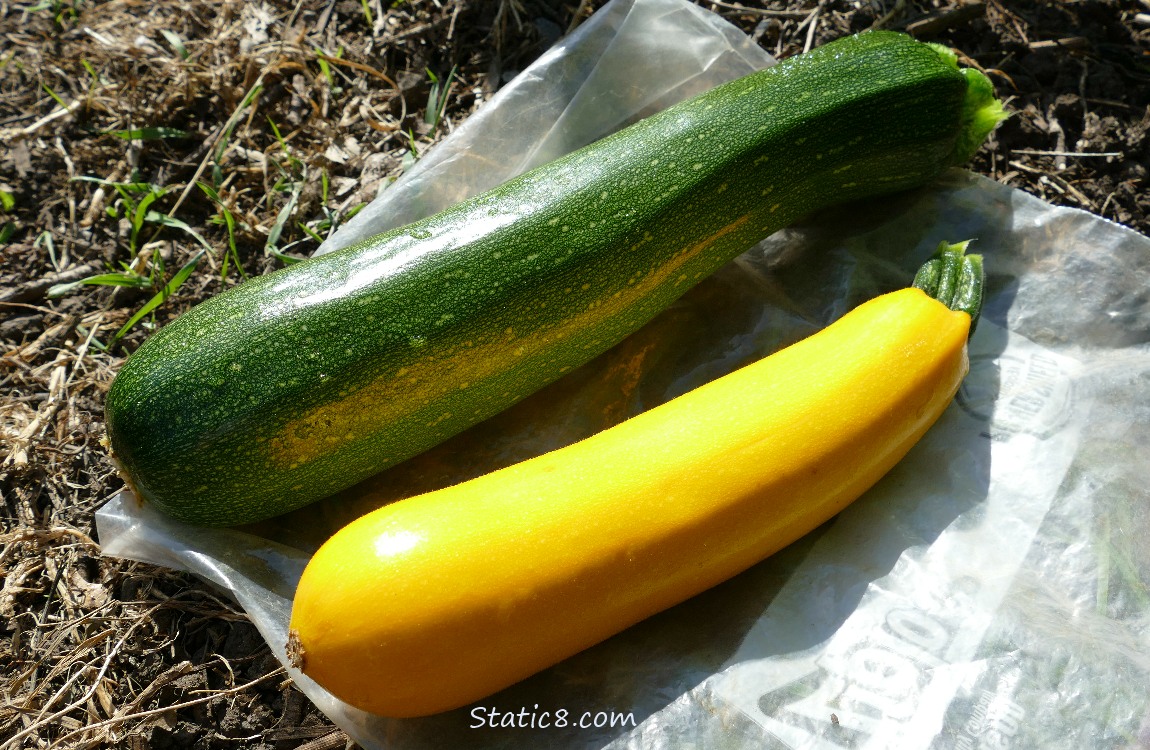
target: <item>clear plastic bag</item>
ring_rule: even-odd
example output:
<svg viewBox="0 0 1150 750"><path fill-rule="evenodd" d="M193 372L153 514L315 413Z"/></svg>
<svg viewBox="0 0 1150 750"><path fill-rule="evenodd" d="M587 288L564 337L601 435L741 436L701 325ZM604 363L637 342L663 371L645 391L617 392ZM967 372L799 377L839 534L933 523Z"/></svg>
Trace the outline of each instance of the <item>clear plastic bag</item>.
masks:
<svg viewBox="0 0 1150 750"><path fill-rule="evenodd" d="M1150 265L1150 239L1089 214L1051 205L965 171L953 170L927 189L847 207L776 235L721 270L619 346L509 411L339 496L262 525L217 531L180 525L120 493L96 517L104 553L192 571L234 595L282 661L293 588L312 550L343 523L390 499L443 486L574 441L747 363L824 326L861 300L903 284L940 241L973 238L990 272L983 320L971 343L972 372L944 418L894 471L836 519L781 553L728 582L467 709L410 721L370 716L345 705L293 670L301 690L364 748L523 747L1027 748L1150 747L1150 547L1150 497L1150 306L1145 275ZM425 215L686 95L771 62L768 57L723 21L682 0L616 0L524 73L331 240L336 247Z"/></svg>

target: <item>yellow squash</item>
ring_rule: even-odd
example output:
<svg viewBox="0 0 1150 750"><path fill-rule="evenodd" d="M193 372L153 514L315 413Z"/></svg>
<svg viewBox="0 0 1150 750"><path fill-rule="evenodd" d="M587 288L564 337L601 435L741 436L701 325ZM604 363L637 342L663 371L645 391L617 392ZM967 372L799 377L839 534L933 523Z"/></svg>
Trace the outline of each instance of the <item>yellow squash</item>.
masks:
<svg viewBox="0 0 1150 750"><path fill-rule="evenodd" d="M724 581L806 534L842 510L898 462L948 406L968 368L966 344L973 319L913 287L881 296L860 306L824 330L766 358L576 444L468 482L387 505L342 529L317 552L302 576L294 603L288 649L297 666L336 696L361 709L395 718L426 715L468 705L605 639L639 621Z"/></svg>

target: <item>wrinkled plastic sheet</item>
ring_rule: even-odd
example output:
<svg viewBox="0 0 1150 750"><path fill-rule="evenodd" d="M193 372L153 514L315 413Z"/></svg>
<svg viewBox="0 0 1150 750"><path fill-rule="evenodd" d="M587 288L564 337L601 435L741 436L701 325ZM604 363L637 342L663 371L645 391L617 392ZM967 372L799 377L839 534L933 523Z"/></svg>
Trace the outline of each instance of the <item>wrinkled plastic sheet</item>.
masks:
<svg viewBox="0 0 1150 750"><path fill-rule="evenodd" d="M257 526L212 531L180 525L120 493L96 517L104 553L190 571L228 591L238 600L282 662L293 588L311 552L342 524L384 502L459 481L582 438L814 332L869 296L902 286L940 241L973 238L990 271L984 316L971 342L971 372L954 403L911 454L863 498L814 533L736 578L471 707L423 719L393 720L359 713L291 669L299 688L364 748L1049 748L1150 747L1150 516L1146 513L1150 480L1150 239L1082 211L1056 207L968 172L955 169L929 188L831 211L773 237L700 284L646 327L598 359L497 417L335 498ZM679 0L616 0L520 76L335 236L326 249L420 217L690 94L772 62L762 51L717 17Z"/></svg>

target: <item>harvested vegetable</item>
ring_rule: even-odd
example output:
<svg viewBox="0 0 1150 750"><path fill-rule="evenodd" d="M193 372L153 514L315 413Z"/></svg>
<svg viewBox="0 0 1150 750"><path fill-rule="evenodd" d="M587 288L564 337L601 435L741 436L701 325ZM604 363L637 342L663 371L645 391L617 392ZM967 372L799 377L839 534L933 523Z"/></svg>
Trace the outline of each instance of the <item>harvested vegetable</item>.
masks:
<svg viewBox="0 0 1150 750"><path fill-rule="evenodd" d="M126 362L107 396L108 445L135 496L187 522L222 525L260 520L305 505L404 460L499 412L617 343L703 278L774 231L831 204L914 187L970 157L1002 114L987 78L975 70L958 68L953 53L897 33L872 32L840 40L708 92L425 220L382 234L359 245L254 279L199 305L152 336Z"/></svg>
<svg viewBox="0 0 1150 750"><path fill-rule="evenodd" d="M931 292L943 291L952 308L913 286L861 304L824 331L583 441L470 481L384 506L338 531L311 559L297 587L290 626L289 652L298 667L339 698L366 711L397 717L419 716L465 706L601 641L627 627L728 579L816 528L862 494L899 461L946 409L968 369L966 343L982 297L981 259L944 243L919 280Z"/></svg>

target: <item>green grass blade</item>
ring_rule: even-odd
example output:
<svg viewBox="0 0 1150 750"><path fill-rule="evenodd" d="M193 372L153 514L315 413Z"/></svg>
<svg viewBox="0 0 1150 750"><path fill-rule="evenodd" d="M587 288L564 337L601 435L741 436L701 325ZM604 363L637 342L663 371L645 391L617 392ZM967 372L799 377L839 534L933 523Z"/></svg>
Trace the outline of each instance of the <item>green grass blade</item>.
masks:
<svg viewBox="0 0 1150 750"><path fill-rule="evenodd" d="M318 47L312 47L316 55L316 60L320 68L323 75L328 83L329 89L334 89L336 86L333 73L330 66L325 59L326 53Z"/></svg>
<svg viewBox="0 0 1150 750"><path fill-rule="evenodd" d="M302 222L298 222L299 228L318 243L322 243L325 239L313 229Z"/></svg>
<svg viewBox="0 0 1150 750"><path fill-rule="evenodd" d="M226 277L230 260L234 263L242 278L246 279L247 275L240 262L236 241L236 225L234 216L224 203L217 190L212 186L202 181L197 181L196 186L219 208L219 215L226 227L228 238L228 251L225 255L221 268L221 279Z"/></svg>
<svg viewBox="0 0 1150 750"><path fill-rule="evenodd" d="M213 155L213 161L218 165L228 148L231 137L242 113L253 103L262 91L263 83L255 83L225 124L224 130L215 148Z"/></svg>
<svg viewBox="0 0 1150 750"><path fill-rule="evenodd" d="M294 210L303 186L306 181L306 169L304 174L294 186L288 201L279 211L275 222L269 231L268 237L265 247L265 251L280 259L281 255L278 250L278 243L287 222Z"/></svg>
<svg viewBox="0 0 1150 750"><path fill-rule="evenodd" d="M110 286L145 287L151 286L151 280L147 277L132 273L116 272L92 275L76 281L53 285L47 292L47 298L54 299L67 295L79 287L87 285Z"/></svg>
<svg viewBox="0 0 1150 750"><path fill-rule="evenodd" d="M97 72L88 60L81 58L80 62L90 77L94 85L101 85L103 82Z"/></svg>
<svg viewBox="0 0 1150 750"><path fill-rule="evenodd" d="M430 130L434 131L442 120L446 107L450 88L456 73L456 67L453 66L443 82L429 69L425 69L431 84L424 119Z"/></svg>
<svg viewBox="0 0 1150 750"><path fill-rule="evenodd" d="M137 254L139 235L150 214L156 213L148 211L150 206L162 193L152 189L146 194L134 205L130 219L131 229L129 240L130 249L133 256Z"/></svg>
<svg viewBox="0 0 1150 750"><path fill-rule="evenodd" d="M187 280L198 265L206 251L201 249L195 256L180 268L170 281L139 310L133 315L115 335L110 343L114 343L125 335L142 319L158 307L165 301Z"/></svg>
<svg viewBox="0 0 1150 750"><path fill-rule="evenodd" d="M214 252L214 249L207 240L190 226L182 220L153 211L149 211L145 216L146 221L182 230L190 236L207 251Z"/></svg>
<svg viewBox="0 0 1150 750"><path fill-rule="evenodd" d="M49 86L45 83L41 83L42 87L57 103L61 107L68 110L68 106L54 90Z"/></svg>
<svg viewBox="0 0 1150 750"><path fill-rule="evenodd" d="M214 203L218 205L222 204L222 200L218 192L214 186L202 181L197 181L196 184L199 189Z"/></svg>
<svg viewBox="0 0 1150 750"><path fill-rule="evenodd" d="M149 183L133 181L125 182L119 182L91 176L83 175L74 177L70 178L73 181L92 182L102 186L114 188L123 195L127 192L128 195L158 189Z"/></svg>

